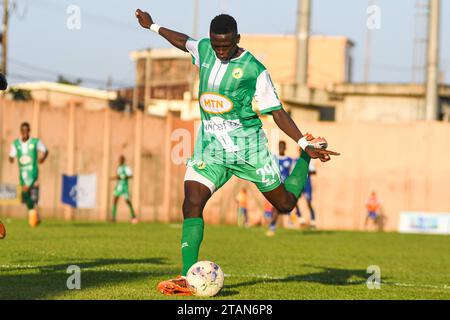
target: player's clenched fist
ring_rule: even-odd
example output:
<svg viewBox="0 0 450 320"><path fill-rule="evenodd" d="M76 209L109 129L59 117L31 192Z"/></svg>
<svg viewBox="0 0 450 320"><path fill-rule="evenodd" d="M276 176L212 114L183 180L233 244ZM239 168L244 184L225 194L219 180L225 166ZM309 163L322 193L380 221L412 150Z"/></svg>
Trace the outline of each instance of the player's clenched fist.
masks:
<svg viewBox="0 0 450 320"><path fill-rule="evenodd" d="M135 14L140 24L143 28L145 28L149 29L152 24L154 23L152 18L148 12L141 11L140 9L137 9Z"/></svg>

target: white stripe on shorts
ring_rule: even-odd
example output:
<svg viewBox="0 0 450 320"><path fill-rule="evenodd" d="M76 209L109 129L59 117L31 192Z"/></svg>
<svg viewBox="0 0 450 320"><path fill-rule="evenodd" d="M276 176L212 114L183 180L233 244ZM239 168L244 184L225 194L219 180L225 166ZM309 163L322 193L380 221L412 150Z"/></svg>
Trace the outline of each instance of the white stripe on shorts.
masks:
<svg viewBox="0 0 450 320"><path fill-rule="evenodd" d="M212 182L208 179L200 174L193 168L190 166L188 166L186 172L185 176L184 181L195 181L200 183L204 185L208 188L210 189L212 195L216 190L216 187L213 182Z"/></svg>

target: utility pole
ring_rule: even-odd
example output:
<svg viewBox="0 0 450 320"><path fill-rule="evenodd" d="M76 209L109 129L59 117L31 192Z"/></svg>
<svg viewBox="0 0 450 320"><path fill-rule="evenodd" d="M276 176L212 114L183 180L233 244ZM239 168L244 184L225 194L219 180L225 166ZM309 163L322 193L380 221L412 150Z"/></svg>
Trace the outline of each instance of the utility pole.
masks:
<svg viewBox="0 0 450 320"><path fill-rule="evenodd" d="M113 79L111 75L108 75L106 85L106 89L108 92L111 91L113 82Z"/></svg>
<svg viewBox="0 0 450 320"><path fill-rule="evenodd" d="M225 0L221 0L221 4L220 5L221 9L221 13L226 13L228 10L228 4L227 2L229 1Z"/></svg>
<svg viewBox="0 0 450 320"><path fill-rule="evenodd" d="M152 62L151 53L152 55L151 49L147 49L145 61L145 65L144 86L144 112L147 112L150 101L151 93L151 82Z"/></svg>
<svg viewBox="0 0 450 320"><path fill-rule="evenodd" d="M297 62L296 71L296 81L298 86L305 86L307 83L308 55L308 44L310 32L311 0L298 0L297 17L297 55L296 64Z"/></svg>
<svg viewBox="0 0 450 320"><path fill-rule="evenodd" d="M8 34L9 6L9 2L8 0L4 0L3 18L2 33L2 61L1 70L4 75L7 75L7 53L8 47L7 49L8 40L7 36Z"/></svg>
<svg viewBox="0 0 450 320"><path fill-rule="evenodd" d="M424 77L426 73L425 60L426 51L427 43L427 25L429 13L429 8L428 3L424 3L423 0L416 0L416 4L415 7L416 11L414 21L415 19L414 28L414 43L412 53L412 74L411 81L414 83L420 83L424 84Z"/></svg>
<svg viewBox="0 0 450 320"><path fill-rule="evenodd" d="M193 23L193 36L195 40L198 36L198 29L199 11L199 0L194 0L194 6Z"/></svg>
<svg viewBox="0 0 450 320"><path fill-rule="evenodd" d="M194 39L198 40L198 31L199 11L200 7L199 4L199 0L194 0L193 24L193 30L192 35ZM191 104L194 99L194 90L196 75L196 69L191 67L192 69L189 75L189 107L191 107Z"/></svg>
<svg viewBox="0 0 450 320"><path fill-rule="evenodd" d="M440 32L440 0L430 0L429 3L430 8L429 13L428 43L427 53L426 98L426 120L438 120L439 104L438 88L439 66L439 52L440 46L439 42Z"/></svg>
<svg viewBox="0 0 450 320"><path fill-rule="evenodd" d="M371 55L372 43L372 29L366 26L366 31L365 48L364 69L364 82L367 83L369 82L370 78ZM373 0L369 0L368 3L368 7L369 7L373 6L374 2Z"/></svg>

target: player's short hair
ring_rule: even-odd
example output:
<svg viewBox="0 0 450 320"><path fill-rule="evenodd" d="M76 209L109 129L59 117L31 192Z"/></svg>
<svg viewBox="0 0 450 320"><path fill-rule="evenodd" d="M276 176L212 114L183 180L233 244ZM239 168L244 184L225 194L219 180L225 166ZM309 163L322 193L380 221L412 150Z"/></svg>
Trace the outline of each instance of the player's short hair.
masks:
<svg viewBox="0 0 450 320"><path fill-rule="evenodd" d="M210 28L210 32L216 34L226 34L232 31L234 35L238 34L237 22L236 21L232 16L225 14L221 14L217 16L211 21Z"/></svg>
<svg viewBox="0 0 450 320"><path fill-rule="evenodd" d="M280 144L286 145L286 141L282 140L280 140L279 143Z"/></svg>
<svg viewBox="0 0 450 320"><path fill-rule="evenodd" d="M23 122L22 124L21 122L20 128L24 127L28 127L26 128L30 129L30 124L27 122Z"/></svg>

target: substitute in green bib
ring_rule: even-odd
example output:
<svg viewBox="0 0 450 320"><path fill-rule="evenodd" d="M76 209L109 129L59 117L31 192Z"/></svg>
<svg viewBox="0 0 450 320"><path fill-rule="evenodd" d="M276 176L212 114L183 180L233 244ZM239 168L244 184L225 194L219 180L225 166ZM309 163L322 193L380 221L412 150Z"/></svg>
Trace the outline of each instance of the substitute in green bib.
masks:
<svg viewBox="0 0 450 320"><path fill-rule="evenodd" d="M124 198L130 210L132 220L130 221L134 224L138 223L134 209L132 203L130 199L129 185L129 181L132 177L132 172L129 166L126 165L126 159L122 154L119 158L119 165L117 169L117 175L111 178L112 179L117 180L114 191L114 195L112 215L112 221L115 222L116 220L117 208L117 204L120 197Z"/></svg>
<svg viewBox="0 0 450 320"><path fill-rule="evenodd" d="M23 122L20 127L21 138L14 140L10 148L9 159L12 164L17 157L17 159L19 170L19 182L22 189L22 200L26 205L29 211L28 216L30 226L35 227L40 223L40 219L38 210L39 190L39 164L42 164L46 159L48 155L48 151L47 149L40 139L30 137L30 126L28 122Z"/></svg>
<svg viewBox="0 0 450 320"><path fill-rule="evenodd" d="M196 40L183 33L157 25L150 14L137 9L136 16L140 25L160 35L175 47L191 54L193 63L199 68L199 103L201 122L193 154L187 165L184 184L185 197L182 208L184 218L182 227L181 244L182 267L181 276L159 283L158 290L164 294L190 294L189 287L185 278L190 267L197 262L204 231L203 209L210 198L217 191L233 176L252 182L280 213L287 213L291 211L303 189L308 175L308 166L311 158L319 158L323 162L331 160L330 155L339 155L326 149L327 143L324 138L307 137L302 134L288 113L284 110L268 72L262 63L245 48L239 47L240 36L235 18L225 14L218 15L210 23L209 38ZM278 164L267 145L268 141L259 118L260 114L271 115L279 128L302 147L304 152L284 184L281 180ZM253 110L253 100L260 111Z"/></svg>

